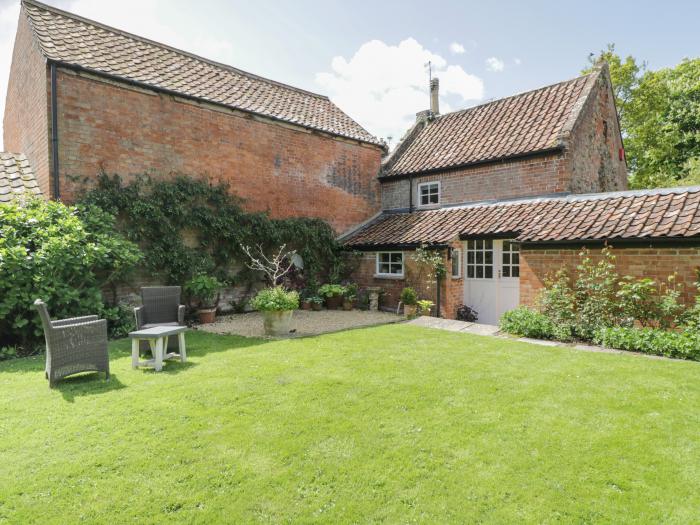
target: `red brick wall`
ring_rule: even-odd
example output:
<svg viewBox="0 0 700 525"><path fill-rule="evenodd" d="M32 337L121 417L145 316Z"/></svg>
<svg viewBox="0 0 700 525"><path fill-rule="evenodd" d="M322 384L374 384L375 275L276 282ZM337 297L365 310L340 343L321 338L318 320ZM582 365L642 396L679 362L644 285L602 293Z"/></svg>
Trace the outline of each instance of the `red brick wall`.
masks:
<svg viewBox="0 0 700 525"><path fill-rule="evenodd" d="M325 218L339 233L371 217L379 208L379 188L376 179L380 163L381 151L378 147L337 139L290 125L280 124L209 105L200 105L171 96L115 84L69 71L59 70L58 79L60 150L59 158L62 196L68 202L76 198L81 185L69 179L92 179L101 169L124 176L146 173L162 177L174 172L228 182L233 193L244 199L247 209L256 211L269 210L274 217L304 216Z"/></svg>
<svg viewBox="0 0 700 525"><path fill-rule="evenodd" d="M441 181L441 205L448 205L492 199L504 199L517 197L552 194L568 191L568 182L569 164L566 154L554 154L504 162L495 163L448 171L413 178L413 202L415 207L418 203L417 192L418 183L432 181ZM409 207L409 179L382 182L382 205L384 209L404 209Z"/></svg>
<svg viewBox="0 0 700 525"><path fill-rule="evenodd" d="M459 278L453 278L451 274L452 266L452 260L446 258L445 262L447 270L447 273L444 282L444 287L441 294L442 299L441 312L441 317L449 319L455 319L457 306L464 303L464 259L465 255L463 249L463 242L459 241L455 241L451 244L451 248L458 249L462 252L460 262L461 269Z"/></svg>
<svg viewBox="0 0 700 525"><path fill-rule="evenodd" d="M696 268L700 268L700 247L667 247L631 248L613 248L613 253L616 257L617 270L620 276L649 277L663 283L668 276L676 272L678 276L678 282L684 285L684 300L689 303L695 295ZM546 249L523 246L521 250L520 285L520 299L522 304L533 305L547 275L553 273L563 266L573 269L580 260L578 256L580 249L568 248L564 249L554 248ZM600 247L590 247L591 257L595 260L600 259Z"/></svg>
<svg viewBox="0 0 700 525"><path fill-rule="evenodd" d="M381 287L384 293L381 300L380 307L395 311L399 303L401 291L406 287L412 287L418 291L419 299L427 299L437 303L437 288L434 280L429 281L424 271L421 275L418 267L412 258L414 252L410 249L404 252L404 278L376 277L376 252L363 252L359 266L352 277L362 290L371 287ZM441 317L454 319L456 306L463 302L463 278L452 279L450 262L447 257L447 251L443 249L444 260L448 270L447 275L441 282ZM461 243L457 241L453 246L461 249Z"/></svg>
<svg viewBox="0 0 700 525"><path fill-rule="evenodd" d="M30 162L36 176L39 187L46 197L51 196L49 179L50 169L49 132L49 92L50 86L47 66L34 39L26 17L23 13L19 18L8 84L4 120L3 142L5 151L25 154Z"/></svg>
<svg viewBox="0 0 700 525"><path fill-rule="evenodd" d="M620 160L620 150L623 148L610 79L606 68L598 78L585 105L582 109L577 122L569 137L571 180L569 190L573 193L616 191L626 190L628 186L626 163L623 156Z"/></svg>

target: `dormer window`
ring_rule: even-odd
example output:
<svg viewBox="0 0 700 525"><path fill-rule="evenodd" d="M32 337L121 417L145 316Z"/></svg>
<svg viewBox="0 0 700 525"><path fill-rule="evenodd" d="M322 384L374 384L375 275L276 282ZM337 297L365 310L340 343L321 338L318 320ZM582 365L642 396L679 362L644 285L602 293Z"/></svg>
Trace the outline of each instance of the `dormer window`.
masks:
<svg viewBox="0 0 700 525"><path fill-rule="evenodd" d="M440 201L440 182L428 182L426 183L422 183L418 185L418 200L419 206L428 206L439 205Z"/></svg>

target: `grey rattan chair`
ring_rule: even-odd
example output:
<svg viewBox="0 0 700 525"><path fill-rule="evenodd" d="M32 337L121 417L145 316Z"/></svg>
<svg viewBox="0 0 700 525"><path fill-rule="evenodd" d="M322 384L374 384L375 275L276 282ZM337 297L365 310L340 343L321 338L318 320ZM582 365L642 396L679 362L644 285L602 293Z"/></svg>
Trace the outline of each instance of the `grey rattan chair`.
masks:
<svg viewBox="0 0 700 525"><path fill-rule="evenodd" d="M180 304L181 296L181 286L176 286L141 287L142 306L134 308L136 330L158 326L181 326L185 324L185 306ZM170 338L167 349L175 350L179 344L177 338ZM143 352L148 349L148 344L142 340L140 348Z"/></svg>
<svg viewBox="0 0 700 525"><path fill-rule="evenodd" d="M50 317L45 303L38 298L34 304L41 318L46 342L46 362L45 375L49 382L49 386L53 387L58 379L80 372L91 371L104 371L108 380L110 375L107 336L107 320L98 320L97 316L88 316L52 321Z"/></svg>

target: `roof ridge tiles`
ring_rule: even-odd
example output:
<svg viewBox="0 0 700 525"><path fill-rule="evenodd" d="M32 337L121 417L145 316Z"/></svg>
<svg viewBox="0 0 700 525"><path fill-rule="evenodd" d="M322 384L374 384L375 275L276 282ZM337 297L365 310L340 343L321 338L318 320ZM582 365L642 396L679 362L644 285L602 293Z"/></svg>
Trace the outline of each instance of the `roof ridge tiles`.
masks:
<svg viewBox="0 0 700 525"><path fill-rule="evenodd" d="M337 106L326 96L261 76L131 33L83 17L34 0L22 0L22 11L45 58L63 67L76 69L157 90L259 115L337 136L386 148L385 143L370 133Z"/></svg>
<svg viewBox="0 0 700 525"><path fill-rule="evenodd" d="M468 113L472 110L520 97L542 91L579 80L590 76L594 74L594 72L570 78L562 81L528 90L503 97L491 100L465 108L438 115L435 118L436 121L452 115Z"/></svg>
<svg viewBox="0 0 700 525"><path fill-rule="evenodd" d="M35 0L21 0L22 4L26 4L50 11L65 17L77 20L101 30L116 34L167 50L174 52L199 62L203 62L213 66L229 70L248 77L313 96L327 100L329 100L328 96L307 90L249 72L221 62L216 61L188 51L132 33L82 16Z"/></svg>

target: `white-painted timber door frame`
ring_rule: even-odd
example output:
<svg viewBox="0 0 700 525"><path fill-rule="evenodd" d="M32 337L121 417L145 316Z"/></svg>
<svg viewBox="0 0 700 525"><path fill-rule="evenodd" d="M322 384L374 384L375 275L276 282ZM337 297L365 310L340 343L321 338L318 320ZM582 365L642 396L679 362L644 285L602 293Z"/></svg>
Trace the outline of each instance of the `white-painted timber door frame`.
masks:
<svg viewBox="0 0 700 525"><path fill-rule="evenodd" d="M519 249L508 240L496 239L467 240L463 243L462 258L464 282L464 304L471 307L478 312L478 323L497 325L503 313L518 306L519 302Z"/></svg>

